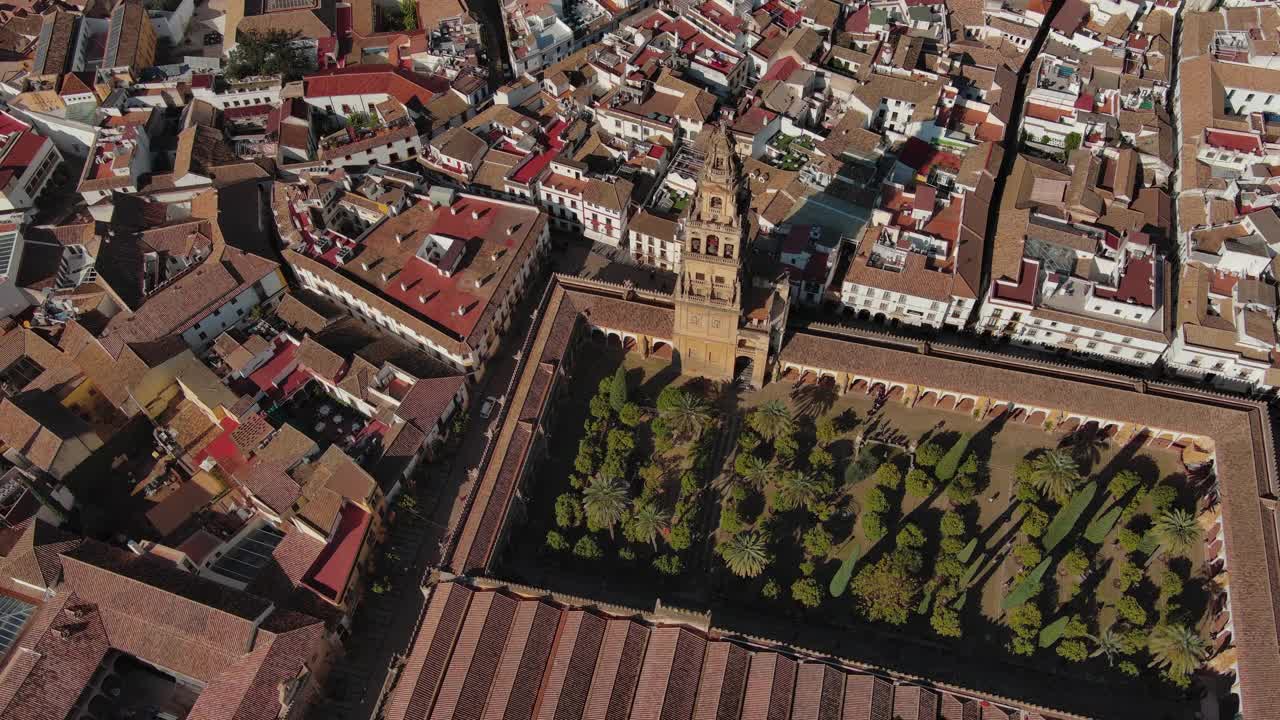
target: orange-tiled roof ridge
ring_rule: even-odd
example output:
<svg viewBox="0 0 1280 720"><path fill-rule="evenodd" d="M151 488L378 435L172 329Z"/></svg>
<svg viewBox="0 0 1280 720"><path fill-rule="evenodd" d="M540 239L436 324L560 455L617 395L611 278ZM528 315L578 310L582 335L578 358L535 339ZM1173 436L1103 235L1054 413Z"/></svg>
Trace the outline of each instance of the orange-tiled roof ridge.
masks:
<svg viewBox="0 0 1280 720"><path fill-rule="evenodd" d="M643 720L647 718L790 717L799 720L876 720L937 718L940 690L945 689L954 703L962 699L1012 717L1023 711L1063 720L1077 716L948 686L756 638L745 638L676 612L649 613L487 580L448 580L432 586L403 671L385 706L387 720L424 720L430 717L451 717L464 707L481 717L560 716Z"/></svg>

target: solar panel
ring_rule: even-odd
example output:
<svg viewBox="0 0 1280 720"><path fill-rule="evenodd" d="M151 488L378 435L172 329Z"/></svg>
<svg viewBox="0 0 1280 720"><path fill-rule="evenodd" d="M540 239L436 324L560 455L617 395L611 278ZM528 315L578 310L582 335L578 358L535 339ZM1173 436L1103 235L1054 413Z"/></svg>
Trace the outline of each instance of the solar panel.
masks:
<svg viewBox="0 0 1280 720"><path fill-rule="evenodd" d="M6 596L0 596L0 655L7 651L14 643L28 620L34 612L35 606L12 597Z"/></svg>
<svg viewBox="0 0 1280 720"><path fill-rule="evenodd" d="M7 276L10 271L17 238L17 233L7 233L0 236L0 277Z"/></svg>

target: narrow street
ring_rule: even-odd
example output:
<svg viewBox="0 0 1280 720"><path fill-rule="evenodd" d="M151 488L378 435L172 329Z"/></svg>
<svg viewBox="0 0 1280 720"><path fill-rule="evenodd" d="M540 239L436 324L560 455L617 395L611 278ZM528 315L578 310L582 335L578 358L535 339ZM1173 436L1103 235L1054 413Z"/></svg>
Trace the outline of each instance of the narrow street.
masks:
<svg viewBox="0 0 1280 720"><path fill-rule="evenodd" d="M353 619L353 628L346 641L345 654L334 666L327 689L330 700L319 717L328 720L365 720L374 717L393 677L388 672L397 658L405 655L423 609L422 578L442 561L440 549L448 529L461 518L472 485L467 472L479 465L486 441L485 433L493 418L487 421L479 418L479 407L486 397L502 395L516 369L515 353L523 341L552 272L578 273L585 254L553 251L542 272L534 277L520 303L513 309L511 323L490 363L486 377L472 389L470 418L460 444L439 461L419 467L413 492L418 505L415 514L400 510L381 552L392 552L404 568L392 577L390 590L380 594L367 592Z"/></svg>
<svg viewBox="0 0 1280 720"><path fill-rule="evenodd" d="M984 259L980 288L986 290L992 281L990 270L1005 180L1011 172L1019 150L1022 119L1029 72L1032 65L1040 55L1052 23L1063 4L1063 0L1054 0L1038 30L1019 71L1011 110L1003 143L1004 151L999 171L994 180L993 189L984 241ZM967 325L972 328L977 323L981 301L974 304Z"/></svg>

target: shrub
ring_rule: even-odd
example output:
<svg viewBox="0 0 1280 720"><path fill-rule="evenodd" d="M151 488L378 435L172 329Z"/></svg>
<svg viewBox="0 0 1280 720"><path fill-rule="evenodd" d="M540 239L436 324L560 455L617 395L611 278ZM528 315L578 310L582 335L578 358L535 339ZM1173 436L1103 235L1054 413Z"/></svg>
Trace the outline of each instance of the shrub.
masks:
<svg viewBox="0 0 1280 720"><path fill-rule="evenodd" d="M780 593L780 587L776 581L770 578L761 588L761 593L762 597L772 600L777 598Z"/></svg>
<svg viewBox="0 0 1280 720"><path fill-rule="evenodd" d="M1047 513L1036 505L1028 505L1026 514L1021 525L1021 531L1031 538L1040 538L1044 533L1046 528L1049 523L1049 518Z"/></svg>
<svg viewBox="0 0 1280 720"><path fill-rule="evenodd" d="M906 523L901 528L896 538L896 546L912 549L917 549L921 547L925 544L926 539L923 533L915 523Z"/></svg>
<svg viewBox="0 0 1280 720"><path fill-rule="evenodd" d="M819 445L824 447L832 443L838 438L840 434L833 419L829 417L825 417L818 419L815 425L816 438Z"/></svg>
<svg viewBox="0 0 1280 720"><path fill-rule="evenodd" d="M829 532L821 525L816 525L806 531L803 537L803 543L806 554L813 557L824 558L829 554L832 546L832 538Z"/></svg>
<svg viewBox="0 0 1280 720"><path fill-rule="evenodd" d="M1141 484L1141 480L1137 473L1131 470L1126 469L1118 472L1112 477L1107 486L1108 494L1114 501L1118 501Z"/></svg>
<svg viewBox="0 0 1280 720"><path fill-rule="evenodd" d="M896 489L902 484L902 475L897 465L891 462L886 462L878 468L873 477L873 482L878 486L892 489Z"/></svg>
<svg viewBox="0 0 1280 720"><path fill-rule="evenodd" d="M935 490L935 484L932 478L922 469L915 468L908 473L905 480L906 489L907 493L915 497L927 497Z"/></svg>
<svg viewBox="0 0 1280 720"><path fill-rule="evenodd" d="M1117 535L1117 540L1122 549L1128 553L1132 553L1136 552L1142 541L1142 536L1138 533L1128 528L1121 528Z"/></svg>
<svg viewBox="0 0 1280 720"><path fill-rule="evenodd" d="M1078 639L1088 636L1088 627L1080 617L1076 615L1068 616L1068 621L1064 633L1064 637L1071 639Z"/></svg>
<svg viewBox="0 0 1280 720"><path fill-rule="evenodd" d="M816 568L812 560L804 560L798 567L801 574L806 577L812 576Z"/></svg>
<svg viewBox="0 0 1280 720"><path fill-rule="evenodd" d="M1019 480L1014 484L1014 495L1016 500L1023 503L1032 503L1039 500L1040 494L1033 484L1029 481Z"/></svg>
<svg viewBox="0 0 1280 720"><path fill-rule="evenodd" d="M930 468L935 467L942 458L944 454L944 450L937 442L927 442L922 444L917 448L915 456L915 461L918 466L926 468Z"/></svg>
<svg viewBox="0 0 1280 720"><path fill-rule="evenodd" d="M624 546L618 549L618 556L621 560L629 562L635 560L636 556L634 549L628 546Z"/></svg>
<svg viewBox="0 0 1280 720"><path fill-rule="evenodd" d="M1008 609L1006 620L1009 627L1018 635L1024 637L1036 636L1040 632L1043 622L1040 610L1033 604L1019 604Z"/></svg>
<svg viewBox="0 0 1280 720"><path fill-rule="evenodd" d="M1010 651L1016 655L1025 656L1030 656L1034 654L1036 647L1034 642L1027 638L1021 637L1014 637L1009 646Z"/></svg>
<svg viewBox="0 0 1280 720"><path fill-rule="evenodd" d="M840 597L845 591L852 575L853 569L857 562L859 551L858 545L854 545L848 557L842 561L840 566L829 584L829 591L832 597Z"/></svg>
<svg viewBox="0 0 1280 720"><path fill-rule="evenodd" d="M1014 476L1017 482L1021 484L1031 484L1035 474L1035 465L1031 458L1025 457L1016 464L1014 470ZM1038 492L1033 492L1032 499L1039 498Z"/></svg>
<svg viewBox="0 0 1280 720"><path fill-rule="evenodd" d="M864 529L867 539L871 542L876 542L883 538L888 532L882 517L876 513L869 513L864 516Z"/></svg>
<svg viewBox="0 0 1280 720"><path fill-rule="evenodd" d="M941 602L937 602L934 607L930 622L932 627L940 636L958 638L963 634L958 613Z"/></svg>
<svg viewBox="0 0 1280 720"><path fill-rule="evenodd" d="M721 507L719 523L719 529L727 535L736 535L746 527L739 514L736 506L726 503Z"/></svg>
<svg viewBox="0 0 1280 720"><path fill-rule="evenodd" d="M602 552L597 542L589 535L585 535L578 540L573 549L573 554L578 557L585 560L594 560L602 557Z"/></svg>
<svg viewBox="0 0 1280 720"><path fill-rule="evenodd" d="M1042 539L1042 543L1046 551L1052 551L1066 536L1075 525L1097 492L1098 484L1090 483L1075 494L1070 500L1057 514L1046 530Z"/></svg>
<svg viewBox="0 0 1280 720"><path fill-rule="evenodd" d="M1123 595L1117 601L1115 605L1117 613L1120 617L1134 625L1141 626L1145 625L1147 621L1147 612L1142 608L1137 599L1129 595Z"/></svg>
<svg viewBox="0 0 1280 720"><path fill-rule="evenodd" d="M591 416L598 419L603 419L609 417L611 409L608 399L606 397L597 395L591 398L589 404L589 408Z"/></svg>
<svg viewBox="0 0 1280 720"><path fill-rule="evenodd" d="M569 548L569 543L561 533L555 530L551 530L547 532L545 543L547 548L555 552L563 552Z"/></svg>
<svg viewBox="0 0 1280 720"><path fill-rule="evenodd" d="M1128 560L1122 560L1118 569L1117 583L1118 589L1122 592L1126 591L1143 580L1144 576L1143 570L1134 563Z"/></svg>
<svg viewBox="0 0 1280 720"><path fill-rule="evenodd" d="M960 437L937 463L935 467L935 476L942 482L950 481L955 475L964 456L970 440L970 434L966 433Z"/></svg>
<svg viewBox="0 0 1280 720"><path fill-rule="evenodd" d="M1094 544L1102 544L1117 522L1123 510L1121 506L1116 506L1094 519L1087 527L1084 534L1085 539Z"/></svg>
<svg viewBox="0 0 1280 720"><path fill-rule="evenodd" d="M745 453L750 453L755 451L760 445L762 441L759 435L752 431L748 430L744 430L738 437L738 448Z"/></svg>
<svg viewBox="0 0 1280 720"><path fill-rule="evenodd" d="M896 625L904 624L912 611L918 606L918 595L920 591L920 583L914 572L910 558L896 553L891 553L880 558L874 565L864 565L852 582L852 592L857 597L859 610L870 620L887 622Z"/></svg>
<svg viewBox="0 0 1280 720"><path fill-rule="evenodd" d="M1122 673L1130 677L1137 677L1140 671L1138 667L1134 662L1127 660L1123 660L1117 664L1117 669Z"/></svg>
<svg viewBox="0 0 1280 720"><path fill-rule="evenodd" d="M1061 566L1068 575L1075 576L1081 575L1088 570L1090 563L1088 556L1081 549L1077 548L1069 552L1061 561Z"/></svg>
<svg viewBox="0 0 1280 720"><path fill-rule="evenodd" d="M1182 594L1184 587L1184 582L1182 577L1176 572L1169 570L1161 574L1158 583L1161 595L1167 598L1172 598Z"/></svg>
<svg viewBox="0 0 1280 720"><path fill-rule="evenodd" d="M830 470L832 465L836 463L835 458L831 457L831 453L819 447L816 447L809 451L809 467L818 470Z"/></svg>
<svg viewBox="0 0 1280 720"><path fill-rule="evenodd" d="M1043 554L1040 548L1036 545L1032 543L1020 543L1013 548L1012 553L1014 557L1023 568L1030 568L1040 563L1043 558Z"/></svg>
<svg viewBox="0 0 1280 720"><path fill-rule="evenodd" d="M565 492L556 498L554 509L556 522L559 527L564 528L576 527L581 524L583 512L580 498L574 493Z"/></svg>
<svg viewBox="0 0 1280 720"><path fill-rule="evenodd" d="M935 572L939 575L957 578L962 577L967 569L964 563L954 557L943 557L936 562L935 567Z"/></svg>
<svg viewBox="0 0 1280 720"><path fill-rule="evenodd" d="M682 522L672 526L667 537L667 544L673 550L678 551L682 551L689 548L692 543L692 530L686 522Z"/></svg>
<svg viewBox="0 0 1280 720"><path fill-rule="evenodd" d="M878 487L872 487L866 494L863 504L865 510L871 513L882 513L888 510L889 504L886 496L883 490Z"/></svg>
<svg viewBox="0 0 1280 720"><path fill-rule="evenodd" d="M697 493L700 488L700 484L697 475L691 471L686 471L681 475L680 482L680 493L681 497L688 497Z"/></svg>
<svg viewBox="0 0 1280 720"><path fill-rule="evenodd" d="M1056 651L1058 655L1072 662L1081 662L1088 658L1089 652L1084 642L1072 639L1074 640L1065 640L1058 644Z"/></svg>
<svg viewBox="0 0 1280 720"><path fill-rule="evenodd" d="M967 525L962 515L954 511L949 510L943 514L940 523L940 530L943 536L948 537L957 537L966 534L967 530Z"/></svg>
<svg viewBox="0 0 1280 720"><path fill-rule="evenodd" d="M939 550L945 555L954 556L963 550L966 541L958 537L943 537L940 542Z"/></svg>
<svg viewBox="0 0 1280 720"><path fill-rule="evenodd" d="M945 491L946 495L951 502L956 505L963 505L973 501L977 493L975 480L970 476L962 475L957 477L949 483Z"/></svg>
<svg viewBox="0 0 1280 720"><path fill-rule="evenodd" d="M619 419L622 424L628 427L635 427L641 423L643 416L642 412L639 407L634 403L629 403L625 404L619 414Z"/></svg>
<svg viewBox="0 0 1280 720"><path fill-rule="evenodd" d="M978 542L978 538L972 538L960 552L956 558L962 562L969 562L969 561L977 547Z"/></svg>
<svg viewBox="0 0 1280 720"><path fill-rule="evenodd" d="M805 577L795 581L791 587L792 598L805 607L811 608L816 607L821 603L821 591L819 586L813 578L809 577Z"/></svg>
<svg viewBox="0 0 1280 720"><path fill-rule="evenodd" d="M678 555L670 554L664 554L655 558L653 562L653 567L661 573L668 576L675 576L680 574L683 570L683 564L681 559Z"/></svg>
<svg viewBox="0 0 1280 720"><path fill-rule="evenodd" d="M1151 502L1153 516L1159 516L1173 505L1177 498L1177 490L1173 487L1167 484L1160 484L1150 490L1148 496Z"/></svg>

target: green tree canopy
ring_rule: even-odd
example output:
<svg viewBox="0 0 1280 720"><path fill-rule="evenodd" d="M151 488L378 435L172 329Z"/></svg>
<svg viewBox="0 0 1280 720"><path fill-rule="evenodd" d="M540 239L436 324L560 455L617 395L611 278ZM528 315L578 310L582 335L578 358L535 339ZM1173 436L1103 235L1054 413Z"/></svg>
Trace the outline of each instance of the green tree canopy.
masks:
<svg viewBox="0 0 1280 720"><path fill-rule="evenodd" d="M794 422L789 409L781 400L771 400L764 403L750 414L747 420L749 427L766 439L774 440L790 434L794 427Z"/></svg>
<svg viewBox="0 0 1280 720"><path fill-rule="evenodd" d="M1153 528L1160 540L1168 546L1171 552L1178 554L1186 554L1196 543L1200 541L1201 531L1193 514L1181 509L1166 510L1156 518Z"/></svg>
<svg viewBox="0 0 1280 720"><path fill-rule="evenodd" d="M235 49L230 54L226 71L228 76L233 79L259 75L283 75L286 80L297 80L310 68L314 67L314 60L298 42L300 32L274 29L264 32L244 31L237 34Z"/></svg>
<svg viewBox="0 0 1280 720"><path fill-rule="evenodd" d="M1050 449L1033 460L1031 481L1043 496L1050 498L1059 503L1065 502L1071 495L1080 479L1080 474L1076 461L1068 451L1061 449Z"/></svg>
<svg viewBox="0 0 1280 720"><path fill-rule="evenodd" d="M731 572L741 577L755 577L761 574L770 562L770 555L767 548L767 538L759 533L739 533L718 546L717 549Z"/></svg>
<svg viewBox="0 0 1280 720"><path fill-rule="evenodd" d="M1193 629L1181 624L1158 625L1149 636L1148 649L1153 657L1152 665L1164 668L1173 675L1187 676L1197 670L1206 656L1207 644Z"/></svg>
<svg viewBox="0 0 1280 720"><path fill-rule="evenodd" d="M607 528L612 536L614 527L624 516L627 506L627 491L619 481L602 477L593 481L586 489L583 494L584 509L590 524L598 528Z"/></svg>
<svg viewBox="0 0 1280 720"><path fill-rule="evenodd" d="M702 399L687 391L679 391L670 398L666 407L660 402L659 406L660 416L668 422L673 432L680 436L697 438L711 421L711 415L710 408Z"/></svg>
<svg viewBox="0 0 1280 720"><path fill-rule="evenodd" d="M911 612L918 606L921 587L920 581L905 563L896 560L894 554L886 554L875 563L863 567L854 578L851 589L860 610L868 619L899 625L906 623Z"/></svg>

